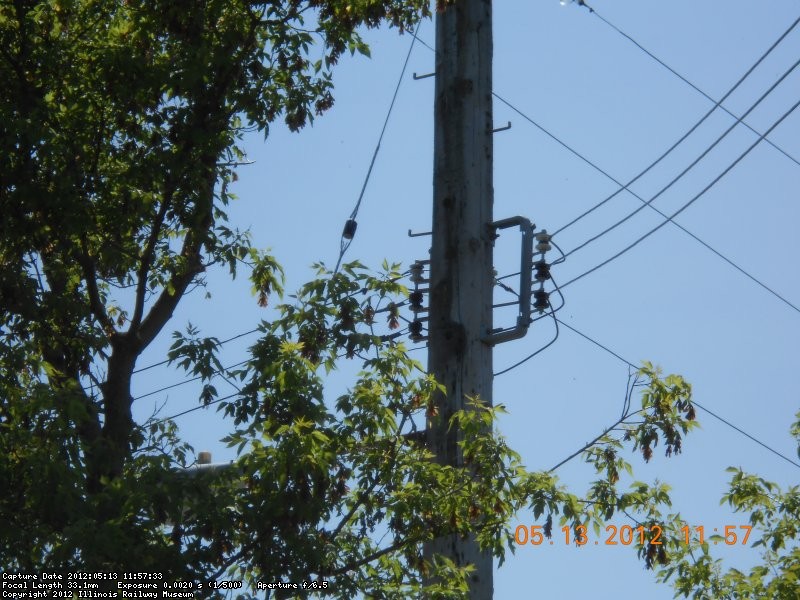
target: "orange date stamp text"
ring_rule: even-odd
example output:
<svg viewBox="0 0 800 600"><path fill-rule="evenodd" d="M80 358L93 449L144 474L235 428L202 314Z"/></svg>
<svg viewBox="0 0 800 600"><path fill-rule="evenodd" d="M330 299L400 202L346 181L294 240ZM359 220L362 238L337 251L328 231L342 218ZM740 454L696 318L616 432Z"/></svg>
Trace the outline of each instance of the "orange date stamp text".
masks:
<svg viewBox="0 0 800 600"><path fill-rule="evenodd" d="M566 525L561 528L562 536L555 535L548 538L543 531L543 526L535 525L528 526L520 524L516 527L514 538L516 544L520 546L530 545L534 546L547 545L554 545L563 541L564 545L574 544L578 546L593 545L663 545L665 536L660 525L640 526L623 525L619 526L611 524L605 527L605 534L598 539L591 539L586 526L582 525L572 526ZM714 527L707 541L715 545L722 544L730 546L739 544L746 545L752 530L751 525L726 525L720 528ZM680 529L681 534L676 541L688 545L694 541L706 543L706 529L703 525L691 527L687 524Z"/></svg>

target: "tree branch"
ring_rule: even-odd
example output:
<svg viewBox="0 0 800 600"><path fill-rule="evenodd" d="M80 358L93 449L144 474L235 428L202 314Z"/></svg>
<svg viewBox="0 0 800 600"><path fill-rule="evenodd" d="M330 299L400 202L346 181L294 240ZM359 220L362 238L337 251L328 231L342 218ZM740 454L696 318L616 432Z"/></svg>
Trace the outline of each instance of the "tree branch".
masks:
<svg viewBox="0 0 800 600"><path fill-rule="evenodd" d="M141 323L144 311L145 297L147 289L147 283L148 275L154 259L155 249L167 211L171 205L172 196L172 192L165 192L163 200L156 215L144 250L141 256L141 263L137 273L138 278L134 310L129 331L135 334Z"/></svg>
<svg viewBox="0 0 800 600"><path fill-rule="evenodd" d="M379 482L377 477L367 489L360 492L355 503L339 523L330 536L329 540L333 541L352 518L360 507L373 491ZM393 444L390 460L392 464L391 468L393 471L397 458L397 454L402 443L398 444ZM408 418L408 414L405 413L397 430L402 430ZM406 438L402 434L401 439Z"/></svg>
<svg viewBox="0 0 800 600"><path fill-rule="evenodd" d="M196 275L203 271L201 259L200 244L195 235L188 234L184 242L181 255L186 257L189 263L183 272L173 274L169 283L159 296L145 318L141 321L141 325L138 330L133 332L137 340L140 351L148 346L158 334L166 323L173 315L174 311L187 288Z"/></svg>
<svg viewBox="0 0 800 600"><path fill-rule="evenodd" d="M418 543L423 539L410 538L396 542L387 547L347 565L331 571L321 572L318 574L325 577L335 577L357 569L364 565L374 561L385 555L396 551L405 546Z"/></svg>
<svg viewBox="0 0 800 600"><path fill-rule="evenodd" d="M89 298L90 310L100 323L107 335L110 337L117 333L113 323L106 311L105 306L100 297L97 281L95 263L88 252L87 242L84 235L81 240L82 254L77 258L83 272Z"/></svg>

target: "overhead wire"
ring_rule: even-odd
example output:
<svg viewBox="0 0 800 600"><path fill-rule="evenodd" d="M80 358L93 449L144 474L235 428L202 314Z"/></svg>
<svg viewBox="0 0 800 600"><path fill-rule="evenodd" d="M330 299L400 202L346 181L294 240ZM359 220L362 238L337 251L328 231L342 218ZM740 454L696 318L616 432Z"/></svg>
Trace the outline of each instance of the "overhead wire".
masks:
<svg viewBox="0 0 800 600"><path fill-rule="evenodd" d="M205 378L210 379L219 375L232 386L237 387L223 375L229 370L243 365L249 362L249 358L236 363L214 370L208 375L200 375L171 384L159 388L132 398L134 402L156 394L188 384ZM383 340L393 339L406 332L396 332L387 336L382 336ZM375 314L389 311L388 307L374 310ZM406 300L395 304L395 307L401 307L406 304Z"/></svg>
<svg viewBox="0 0 800 600"><path fill-rule="evenodd" d="M550 266L560 264L564 262L566 258L565 254L558 244L551 237L548 243L557 249L561 256L561 257L557 259L550 263L549 262ZM513 273L496 278L496 281L499 282L506 279L520 275L521 271L518 271Z"/></svg>
<svg viewBox="0 0 800 600"><path fill-rule="evenodd" d="M212 378L219 375L224 377L223 373L230 369L246 364L250 359L246 359L237 363L218 369L213 370L209 376L204 375L200 375L156 389L133 398L132 401L136 401L159 393L165 391L172 389L206 378L210 380Z"/></svg>
<svg viewBox="0 0 800 600"><path fill-rule="evenodd" d="M237 390L237 392L211 401L185 410L164 418L154 421L153 424L156 424L177 418L196 411L203 410L211 406L236 397L242 394L241 390ZM390 339L390 338L405 334L405 332L396 332L396 334L392 334L388 336L381 336L385 339ZM426 348L424 346L416 346L418 347L409 348L407 352L415 351ZM340 358L346 356L346 352L337 356ZM242 364L248 361L244 361L237 364ZM238 365L232 365L230 368Z"/></svg>
<svg viewBox="0 0 800 600"><path fill-rule="evenodd" d="M250 335L259 331L259 328L254 328L218 342L218 347L240 338ZM134 370L131 374L136 374L153 368L167 364L172 360L170 359L166 359Z"/></svg>
<svg viewBox="0 0 800 600"><path fill-rule="evenodd" d="M551 275L550 279L555 287L554 291L559 295L561 302L560 306L558 308L554 308L552 312L556 313L564 307L566 303L565 298L559 287ZM543 317L543 315L533 320L535 321Z"/></svg>
<svg viewBox="0 0 800 600"><path fill-rule="evenodd" d="M216 343L219 347L230 342L252 334L258 332L260 328L257 327L233 336ZM134 370L131 374L135 374L160 366L170 363L171 359L165 359ZM393 283L399 281L409 273L408 269L398 277L391 278L389 281ZM398 306L403 306L407 301L401 301L395 305ZM376 313L383 312L388 309L378 309ZM358 292L365 292L366 288L361 288Z"/></svg>
<svg viewBox="0 0 800 600"><path fill-rule="evenodd" d="M616 184L642 202L646 204L647 201L599 166L590 160L535 121L520 109L498 94L492 91L493 96L564 148ZM800 308L726 256L679 223L671 220L668 215L650 203L649 207L699 243L778 299L799 313ZM556 233L563 230L566 226L559 229ZM610 200L613 196L606 199Z"/></svg>
<svg viewBox="0 0 800 600"><path fill-rule="evenodd" d="M532 319L531 320L531 324L545 318L551 317L556 320L554 321L556 330L555 336L549 343L530 354L520 361L503 370L493 374L495 377L511 371L529 360L540 353L555 342L559 335L558 320L554 315L563 308L566 302L564 296L553 280L555 287L554 291L560 296L561 303L558 307L554 307L550 303L550 310L546 313ZM551 274L550 279L553 279Z"/></svg>
<svg viewBox="0 0 800 600"><path fill-rule="evenodd" d="M593 236L566 253L565 258L578 251L600 238L627 221L652 203L681 179L716 147L739 124L735 121L721 134L695 159L677 175L673 178L654 195L643 204L599 233ZM782 83L800 64L799 59L750 106L744 116L748 115ZM758 142L763 141L767 134L760 134ZM672 216L667 218L672 221Z"/></svg>
<svg viewBox="0 0 800 600"><path fill-rule="evenodd" d="M761 135L758 131L745 122L724 106L720 105L727 98L727 95L717 102L716 100L647 49L635 39L609 20L598 13L598 11L584 2L579 3L585 7L595 16L615 31L635 45L641 51L708 100L715 103L714 110L718 107L732 117L738 120L748 129L754 133ZM791 155L782 148L767 138L764 141L800 167L800 161ZM773 47L780 43L797 24L800 23L800 17L799 17L782 36L778 40Z"/></svg>
<svg viewBox="0 0 800 600"><path fill-rule="evenodd" d="M800 101L798 101L788 110L763 134L754 142L714 179L699 192L663 221L638 238L633 242L609 258L567 282L561 286L562 289L567 286L572 284L615 260L636 246L642 241L660 229L680 214L690 206L710 189L729 172L763 140L765 136L775 129L781 123L800 105ZM796 306L790 304L794 309L800 311Z"/></svg>
<svg viewBox="0 0 800 600"><path fill-rule="evenodd" d="M350 217L351 220L355 220L361 205L384 135L404 77L417 36L418 29L411 31L412 40L407 53L385 119L358 198ZM152 391L133 399L134 401L175 387L193 382L203 377L200 376ZM343 235L339 255L334 272L337 273L343 258L353 238L346 239ZM166 359L135 370L133 374L139 373L169 363L171 359ZM218 344L221 345L253 333L258 332L258 327L224 340ZM225 398L216 400L206 405L185 411L166 419L171 419L229 398L235 396L235 394ZM243 361L227 368L238 366L248 361ZM219 375L219 370L214 372Z"/></svg>
<svg viewBox="0 0 800 600"><path fill-rule="evenodd" d="M227 396L221 397L207 403L200 405L191 408L172 415L168 417L165 417L152 422L152 424L158 424L164 422L169 421L174 419L196 411L206 409L210 406L217 404L223 401L231 399L239 395L239 391Z"/></svg>
<svg viewBox="0 0 800 600"><path fill-rule="evenodd" d="M664 222L617 255L595 267L591 270L559 287L555 289L560 294L560 289L569 285L575 281L606 264L628 250L632 247L637 244L643 239L662 227L666 222L670 222L673 217L680 213L704 193L737 164L747 154L770 133L795 109L800 102L798 102L786 113L766 132L760 135L759 139L752 145L730 166L708 186L679 210L670 217L663 216L669 219ZM543 316L550 316L554 319L554 323L556 328L556 334L553 340L523 360L493 375L497 376L507 372L523 363L542 351L554 343L558 336L559 329L558 327L560 323L581 336L613 355L620 360L635 368L633 364L623 358L606 347L557 318L552 307L549 315ZM372 170L388 121L393 106L400 86L399 80L385 121L369 168L359 197L353 212L350 218L355 218L363 198L364 192ZM622 185L607 173L589 161L550 133L509 103L503 98L493 92L493 96L526 119L560 144L581 158L596 169L620 185ZM752 440L758 443L767 449L795 465L800 467L798 464L779 453L730 423L719 416L706 409L694 401L695 405L727 425L735 429ZM223 398L219 398L205 405L193 408L160 420L163 421L176 418L192 412L206 408L211 405L236 396L238 394L232 394ZM402 80L415 40L419 41L425 46L433 50L429 45L417 37L416 32L412 32L413 40L404 64L400 79ZM140 372L157 366L165 364L170 361L166 360L136 370L134 373ZM698 238L686 230L681 227L687 233L688 233L707 247L723 258L726 258ZM347 245L341 249L336 271L340 265L343 256L349 246L349 240ZM259 330L254 328L253 330L240 334L221 343L221 344L254 332ZM765 287L757 280L730 261L727 261L756 282ZM150 395L157 392L153 392L145 395ZM785 299L781 298L783 301L789 303ZM737 124L742 120L737 119ZM772 294L776 293L768 289ZM748 114L746 112L742 119ZM675 225L680 226L672 220ZM723 108L732 115L728 110ZM748 128L752 129L744 123ZM798 309L792 305L793 308ZM651 206L651 208L656 208Z"/></svg>
<svg viewBox="0 0 800 600"><path fill-rule="evenodd" d="M692 404L729 427L761 446L765 449L800 469L800 463L798 463L761 441L741 428L692 399ZM554 316L556 321L586 340L633 368L638 370L637 366L609 348L586 334Z"/></svg>
<svg viewBox="0 0 800 600"><path fill-rule="evenodd" d="M686 139L719 108L722 108L721 103L725 101L773 51L780 43L800 22L799 17L758 59L739 79L710 110L709 110L689 129L671 146L656 159L629 181L625 184L619 184L621 187L613 193L555 231L552 235L556 235L579 221L605 204L623 191L628 191L643 202L647 202L632 192L629 187L650 171ZM735 122L744 124L743 119L746 114L741 117L735 117ZM684 229L688 233L692 234Z"/></svg>
<svg viewBox="0 0 800 600"><path fill-rule="evenodd" d="M632 183L624 184L598 165L579 152L532 118L518 107L496 92L492 90L492 96L507 107L565 149L614 183L620 186L620 190L603 202L609 200L622 190L626 191L642 202L647 203L645 199L626 187ZM782 302L794 310L800 313L800 308L785 297L716 249L685 227L674 221L665 213L649 203L650 208L717 256ZM763 55L767 55L798 23L794 23ZM432 52L436 53L435 49L429 44L420 38L415 36L418 42ZM763 60L762 56L751 70ZM517 274L501 277L503 279ZM566 225L557 231L563 231Z"/></svg>
<svg viewBox="0 0 800 600"><path fill-rule="evenodd" d="M555 313L551 306L549 314L554 319L555 331L554 337L546 344L523 359L500 371L493 373L494 378L506 373L518 367L539 354L552 345L559 338L559 331L558 320L555 316Z"/></svg>
<svg viewBox="0 0 800 600"><path fill-rule="evenodd" d="M355 222L359 210L379 152L383 138L405 74L417 37L417 33L419 26L415 30L411 31L411 42L402 67L380 134L369 165L361 190L354 208L351 213L341 237L339 254L336 265L334 269L334 273L338 272L343 257L352 242L353 237L355 233L355 229L350 232L349 236L346 234L348 225Z"/></svg>
<svg viewBox="0 0 800 600"><path fill-rule="evenodd" d="M207 377L212 378L216 376L222 377L227 383L241 392L224 374L228 370L248 363L250 359L246 359L222 368L213 370L209 376L200 375L165 386L133 398L132 401L136 401L172 389L188 384ZM233 397L238 394L234 394L221 398L166 418L156 422L156 423L192 412ZM403 335L407 334L407 327L405 330L393 333L388 335L380 336L383 341L388 341ZM217 344L222 345L226 343L259 330L255 329L250 331L242 333L222 341ZM376 309L375 314L389 311L390 307ZM406 300L394 304L394 308L398 308L407 304ZM168 360L143 368L142 370L163 364L170 361ZM392 278L391 281L397 281L407 274L407 272L398 277ZM420 348L415 348L412 350L417 350Z"/></svg>

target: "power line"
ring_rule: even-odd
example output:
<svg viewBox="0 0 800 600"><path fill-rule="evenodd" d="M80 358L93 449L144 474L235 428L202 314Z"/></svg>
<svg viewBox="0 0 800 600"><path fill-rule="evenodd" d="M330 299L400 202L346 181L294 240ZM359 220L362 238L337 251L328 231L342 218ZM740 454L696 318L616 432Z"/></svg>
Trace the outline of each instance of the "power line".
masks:
<svg viewBox="0 0 800 600"><path fill-rule="evenodd" d="M212 371L210 376L200 375L171 384L162 387L143 394L133 398L132 401L135 401L172 389L206 378L212 378L219 375L223 377L229 384L233 385L223 374L228 370L248 363L250 359L246 359L239 362ZM406 333L404 332L397 332L390 337L383 336L386 339L392 339ZM375 313L388 312L389 308L376 309ZM395 303L395 307L401 307L405 305L407 301L403 301L399 303ZM245 334L240 334L238 337ZM221 344L226 342L219 342Z"/></svg>
<svg viewBox="0 0 800 600"><path fill-rule="evenodd" d="M436 52L435 48L433 47L422 39L417 36L417 32L412 32L412 36L422 45L426 48L431 51L435 54Z"/></svg>
<svg viewBox="0 0 800 600"><path fill-rule="evenodd" d="M562 325L613 356L622 362L634 368L639 368L606 346L561 320L551 313L556 325L556 335L552 341L522 361L496 374L498 376L512 369L528 360L554 343L558 336L558 324ZM764 448L795 466L800 467L797 463L730 422L724 418L703 406L693 399L693 404L708 414ZM235 393L217 399L205 404L188 409L154 422L156 424L177 418L196 411L205 409L212 405L231 399L239 395L239 393ZM410 349L413 350L421 349L422 347Z"/></svg>
<svg viewBox="0 0 800 600"><path fill-rule="evenodd" d="M643 202L646 202L628 188L658 164L699 127L744 81L794 28L800 21L800 17L780 38L773 43L741 77L715 105L708 111L670 147L655 160L626 184L622 186L609 196L554 232L554 236L561 232L602 206L615 197L625 189ZM679 227L697 239L698 238L676 223L674 224ZM743 123L744 116L736 119L736 123Z"/></svg>
<svg viewBox="0 0 800 600"><path fill-rule="evenodd" d="M614 197L620 191L625 190L643 203L647 204L646 200L592 161L587 158L547 129L505 98L493 91L491 95L498 100L564 148L616 184L621 186L619 190L600 204L602 204ZM674 221L667 215L650 203L649 207L682 231L758 285L794 310L800 313L800 308L794 304L729 258L680 224ZM435 53L435 49L419 38L415 38L425 47ZM558 230L562 231L566 226Z"/></svg>
<svg viewBox="0 0 800 600"><path fill-rule="evenodd" d="M132 401L136 401L157 394L161 392L188 384L207 377L203 375L198 375L198 376L175 383L168 385L133 398ZM221 375L228 370L242 365L247 363L249 359L247 359L220 369L213 370L209 378L219 375Z"/></svg>
<svg viewBox="0 0 800 600"><path fill-rule="evenodd" d="M237 392L214 400L204 404L182 411L171 416L160 419L154 422L155 424L174 419L199 410L202 410L210 406L235 397L241 395L241 390L238 390ZM188 383L197 379L195 378L158 390L145 394L145 396L154 394L160 391ZM405 330L402 332L397 332L390 337L386 336L384 341L406 334ZM407 352L416 351L424 348L427 346L417 346L407 350ZM248 362L246 360L226 368L231 368ZM336 357L340 359L346 356L346 352ZM221 373L221 371L215 371L215 373Z"/></svg>
<svg viewBox="0 0 800 600"><path fill-rule="evenodd" d="M760 135L758 131L745 122L741 121L744 116L740 118L720 104L727 98L727 95L717 102L709 95L689 80L652 53L643 46L632 37L600 14L593 8L584 2L579 3L584 6L594 15L614 30L632 43L644 53L693 89L707 99L715 104L714 109L718 107L741 123L748 129L754 133ZM765 138L766 142L800 167L800 161L788 153L770 140ZM800 16L770 49L768 53L790 33L800 21Z"/></svg>
<svg viewBox="0 0 800 600"><path fill-rule="evenodd" d="M576 329L567 323L556 318L559 323L605 351L609 353L621 361L633 368L638 369L638 367L618 354L611 350L611 349Z"/></svg>
<svg viewBox="0 0 800 600"><path fill-rule="evenodd" d="M787 461L796 467L800 467L800 464L790 459L759 440L745 431L730 422L722 417L716 414L707 408L694 401L691 402L702 410L726 425L773 453Z"/></svg>
<svg viewBox="0 0 800 600"><path fill-rule="evenodd" d="M493 91L493 96L567 150L593 168L621 187L614 195L623 189L642 202L648 204L645 199L631 190L596 164L588 159L561 140L526 114L520 109L498 94ZM650 208L712 252L768 292L799 313L800 308L747 271L732 260L728 258L689 230L677 222L672 220L668 215L649 203ZM613 195L601 203L611 199ZM562 231L566 226L558 230Z"/></svg>
<svg viewBox="0 0 800 600"><path fill-rule="evenodd" d="M800 102L799 100L787 111L761 136L741 154L721 173L704 188L676 211L659 224L617 253L589 270L577 276L561 286L563 288L579 280L606 265L624 254L671 221L690 206L703 195L731 170L754 148L772 131L796 109ZM799 312L798 308L790 304L790 306Z"/></svg>
<svg viewBox="0 0 800 600"><path fill-rule="evenodd" d="M799 464L756 438L719 415L706 408L692 398L692 404L696 406L708 414L764 448L795 466L800 468ZM639 369L635 365L607 347L586 334L580 331L554 316L556 321L591 343L607 352L622 362L636 369Z"/></svg>
<svg viewBox="0 0 800 600"><path fill-rule="evenodd" d="M415 42L418 39L416 34L419 28L418 26L416 31L411 31L412 40L405 58L394 92L391 102L389 107L369 166L358 198L354 208L346 224L342 234L340 245L340 251L334 272L338 272L342 260L353 239L357 225L356 218L361 204L376 160L380 149L381 143L383 138L405 74Z"/></svg>
<svg viewBox="0 0 800 600"><path fill-rule="evenodd" d="M259 328L254 328L221 341L216 345L221 346L235 340L245 336L250 335L259 331ZM135 374L169 363L172 359L166 359L161 361L160 361L135 370L131 374Z"/></svg>
<svg viewBox="0 0 800 600"><path fill-rule="evenodd" d="M238 391L237 393L231 394L227 396L216 399L205 404L194 407L164 418L155 421L151 424L157 424L171 420L190 413L208 408L210 406L235 397L239 395Z"/></svg>
<svg viewBox="0 0 800 600"><path fill-rule="evenodd" d="M671 147L641 173L627 184L623 184L607 172L560 139L502 96L493 91L493 96L498 100L560 145L621 187L616 192L594 207L555 232L561 231L611 199L624 189L642 202L689 236L744 275L791 308L800 313L800 308L713 247L640 196L627 187L634 182L659 162L696 129L713 111L723 101L729 96L797 25L800 19L798 19L774 42L744 74L713 108L693 127ZM421 39L417 38L420 43L436 54L435 49ZM737 124L743 119L734 116ZM573 283L576 279L567 283ZM509 276L498 278L503 279Z"/></svg>
<svg viewBox="0 0 800 600"><path fill-rule="evenodd" d="M132 401L137 401L164 391L182 386L204 378L203 374L198 376L168 385L133 398ZM250 359L246 359L241 361L219 369L213 370L210 377L220 376L233 387L238 387L223 375L228 370L248 363ZM382 341L389 341L401 336L407 335L408 327L403 330L392 334L381 336ZM194 410L198 410L215 403L235 396L238 394L233 394L204 405L185 411L174 416L180 416ZM383 308L375 311L377 313L382 312L386 312L389 308ZM403 306L406 302L405 301L395 304L396 307ZM338 356L339 359L347 356L346 352ZM173 416L156 422L160 422L175 417ZM417 350L426 346L414 348L410 350ZM241 334L229 339L234 339L244 334ZM237 391L241 394L241 389Z"/></svg>
<svg viewBox="0 0 800 600"><path fill-rule="evenodd" d="M502 103L514 112L534 126L554 141L566 149L571 153L596 170L618 185L625 187L623 184L595 163L590 160L563 141L516 106L506 99L493 91L492 96Z"/></svg>
<svg viewBox="0 0 800 600"><path fill-rule="evenodd" d="M695 166L733 130L739 123L733 123L709 146L693 161L654 195L641 206L599 233L595 235L576 247L566 253L565 258L585 247L594 241L605 235L637 214L647 206L651 206L654 201L670 188ZM799 58L786 72L763 93L750 107L745 114L745 116L751 112L781 83L789 76L800 63ZM765 139L766 134L762 134L759 138L757 143Z"/></svg>
<svg viewBox="0 0 800 600"><path fill-rule="evenodd" d="M559 325L558 327L559 320L555 317L555 313L551 307L550 314L554 320L555 330L555 335L549 342L534 352L525 357L525 358L502 370L493 374L494 378L506 373L518 367L542 352L553 344L559 338Z"/></svg>
<svg viewBox="0 0 800 600"><path fill-rule="evenodd" d="M632 184L659 162L699 126L742 82L800 22L799 17L767 50L725 95L704 117L670 148L655 161L626 185L622 184L601 168L570 147L496 93L495 97L565 148L622 187L619 190L555 232L558 233L578 221L610 200L622 191L626 190L663 217L668 219L677 227L767 291L798 312L800 312L798 307L721 253L680 224L671 220L668 216L628 188ZM737 119L736 123L741 122L751 130L755 131L745 123L739 118L723 107L720 107ZM772 145L785 154L782 150L767 140ZM793 160L797 161L787 154Z"/></svg>
<svg viewBox="0 0 800 600"><path fill-rule="evenodd" d="M258 332L261 329L257 327L230 337L217 343L218 347L224 345L230 342L248 335ZM169 363L171 359L166 359L161 361L160 361L135 370L131 374L135 374ZM389 279L393 283L399 281L409 273L409 271L405 271L401 276ZM398 306L403 306L407 301L402 301L395 304ZM376 313L384 312L388 309L378 309ZM367 288L361 288L358 292L365 292ZM355 294L354 293L349 295L351 296Z"/></svg>

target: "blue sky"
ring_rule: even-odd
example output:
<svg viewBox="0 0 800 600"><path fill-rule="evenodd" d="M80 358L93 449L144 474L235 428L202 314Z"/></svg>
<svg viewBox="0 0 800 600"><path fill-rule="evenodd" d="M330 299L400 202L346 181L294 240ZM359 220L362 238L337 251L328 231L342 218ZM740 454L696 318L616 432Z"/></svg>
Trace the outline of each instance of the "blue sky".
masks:
<svg viewBox="0 0 800 600"><path fill-rule="evenodd" d="M558 317L635 364L648 360L691 381L696 401L799 463L788 429L800 404L795 379L800 370L800 314L669 223L623 256L564 289L566 304ZM669 147L714 105L584 8L551 1L494 3L494 89L498 94L614 178L626 183ZM267 140L253 134L244 144L253 165L240 168L231 222L252 229L256 246L270 247L285 269L290 292L312 276L311 262L336 263L341 229L356 202L411 39L388 29L364 33L373 55L343 60L336 74L336 106L311 127L296 135L277 125ZM530 469L548 469L614 422L622 405L629 367L562 326L558 340L543 353L495 380L494 399L509 409L499 428ZM800 234L800 166L763 142L675 220L795 305L800 306ZM798 2L594 0L595 10L713 98L719 99L800 15ZM384 258L408 264L427 255L428 238L408 238L406 230L429 231L431 215L433 79L414 81L410 74L433 71L433 52L416 43L358 216L359 230L346 256L377 267ZM495 219L521 214L553 232L619 187L500 102L495 102L495 123L513 127L495 135ZM682 455L666 460L658 450L649 465L630 455L638 479L670 483L676 511L707 530L747 522L718 504L729 477L724 468L737 465L785 485L797 484L800 470L700 410L701 429L687 437ZM549 547L521 547L495 574L495 598L535 591L544 598L672 598L671 588L657 585L630 548L604 546L576 549L561 542ZM251 329L270 312L258 307L245 280L230 282L222 272L209 276L210 301L197 292L183 302L169 328L182 329L189 320L220 340ZM759 137L739 125L692 170L653 203L669 215L709 184ZM735 121L718 109L700 128L631 189L648 200L699 155ZM566 282L609 258L663 220L654 211L648 208L552 270L557 282ZM739 116L800 57L800 28L792 32L723 105ZM623 193L555 238L566 252L642 205L635 197ZM197 449L211 449L218 461L235 457L219 440L227 431L214 411L197 411L178 419L182 434ZM755 130L764 131L800 98L800 73L794 71L745 119ZM553 323L543 319L523 339L498 346L494 360L497 371L521 359L553 339ZM163 417L197 405L197 388L187 384L136 402L136 416L142 419L164 402ZM800 109L775 129L768 139L800 160ZM166 367L143 372L134 380L134 396L180 381L182 373ZM592 471L575 459L558 472L578 492L592 480ZM517 270L516 241L499 244L494 264L501 275ZM757 551L738 546L717 551L735 566L745 567L757 559ZM223 365L244 360L249 337L224 346ZM171 340L164 334L138 366L162 360ZM424 22L418 37L434 46L434 24ZM331 384L332 395L348 384L345 373ZM535 524L530 514L520 514L514 524Z"/></svg>

